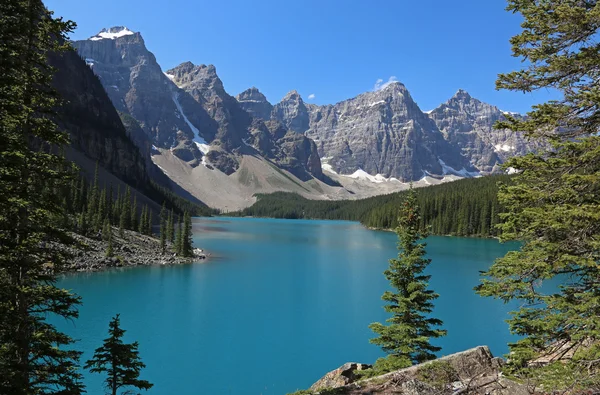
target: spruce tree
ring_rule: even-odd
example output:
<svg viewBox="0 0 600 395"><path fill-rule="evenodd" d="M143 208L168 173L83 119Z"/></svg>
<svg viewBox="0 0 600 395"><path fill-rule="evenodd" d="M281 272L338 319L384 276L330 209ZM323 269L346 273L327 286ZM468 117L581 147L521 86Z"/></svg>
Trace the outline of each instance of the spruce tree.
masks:
<svg viewBox="0 0 600 395"><path fill-rule="evenodd" d="M131 188L127 185L125 196L123 202L123 206L121 210L121 215L123 218L124 223L123 224L124 229L135 230L135 229L131 227Z"/></svg>
<svg viewBox="0 0 600 395"><path fill-rule="evenodd" d="M128 387L134 387L140 390L148 390L154 385L147 381L139 379L140 372L146 366L139 357L138 342L129 344L123 342L123 337L126 331L120 327L120 316L118 313L109 324L109 337L104 340L102 346L96 349L92 358L86 362L85 367L93 373L102 373L106 374L105 384L112 395L116 395L120 389Z"/></svg>
<svg viewBox="0 0 600 395"><path fill-rule="evenodd" d="M53 72L47 61L48 52L60 52L68 48L66 34L74 28L73 22L53 18L40 0L2 0L0 6L0 393L15 395L46 394L81 394L83 389L77 369L80 352L72 350L72 339L58 330L45 318L52 315L72 320L78 316L76 307L80 300L68 291L57 287L54 272L58 271L68 257L58 249L49 247L54 242L64 242L69 239L64 230L54 225L56 217L63 216L61 198L56 189L44 192L45 187L60 188L69 184L73 169L64 159L63 148L68 142L68 135L59 129L52 119L59 102L51 84Z"/></svg>
<svg viewBox="0 0 600 395"><path fill-rule="evenodd" d="M138 225L137 204L137 195L135 195L134 198L133 203L131 207L131 215L130 213L131 221L131 229L135 231L136 230L138 229Z"/></svg>
<svg viewBox="0 0 600 395"><path fill-rule="evenodd" d="M183 225L181 221L180 215L178 215L177 220L177 224L178 228L176 233L174 249L177 254L178 255L182 254L183 248Z"/></svg>
<svg viewBox="0 0 600 395"><path fill-rule="evenodd" d="M102 233L102 239L106 241L108 240L108 235L110 231L111 227L110 225L110 221L108 217L106 217L103 224Z"/></svg>
<svg viewBox="0 0 600 395"><path fill-rule="evenodd" d="M120 212L119 221L119 235L122 239L124 236L124 231L126 227L126 214L125 210L121 210Z"/></svg>
<svg viewBox="0 0 600 395"><path fill-rule="evenodd" d="M496 126L527 132L529 138L545 138L551 149L508 160L506 165L518 170L514 183L501 188L499 199L505 208L500 224L502 241L517 240L522 242L521 248L496 261L486 273L477 291L480 295L498 298L506 302L517 301L520 307L508 321L512 332L520 336L519 340L510 345L512 369L532 380L539 379L545 390L574 391L600 388L600 222L600 87L598 80L600 65L598 31L600 27L600 4L595 1L558 0L538 1L510 0L507 10L523 15L522 32L511 39L513 55L527 61L527 68L498 76L497 88L525 92L550 88L560 91L562 99L534 106L525 119L510 118ZM555 362L543 368L533 370L527 368L533 360L553 353L561 345L576 351L569 362ZM547 281L561 278L559 290L540 287Z"/></svg>
<svg viewBox="0 0 600 395"><path fill-rule="evenodd" d="M106 257L112 257L114 252L113 251L112 231L110 224L108 225L107 236L107 244Z"/></svg>
<svg viewBox="0 0 600 395"><path fill-rule="evenodd" d="M89 189L88 194L87 205L88 203L87 212L87 221L91 228L94 232L98 232L100 225L99 221L97 221L97 215L99 203L98 173L98 162L96 162L95 170L94 175L94 180L91 188Z"/></svg>
<svg viewBox="0 0 600 395"><path fill-rule="evenodd" d="M370 341L378 345L389 355L388 359L379 360L374 368L385 366L390 370L409 366L414 363L419 363L435 359L435 353L441 349L431 344L429 340L446 335L446 331L434 328L443 325L439 319L428 317L433 309L433 301L439 296L428 288L429 275L422 274L431 261L426 256L426 244L421 241L427 237L427 233L420 230L421 213L417 204L415 191L411 188L401 205L396 232L399 240L398 247L399 253L397 258L389 260L389 267L384 273L394 291L384 292L382 299L387 303L384 308L391 316L387 321L389 325L374 323L369 326L378 336Z"/></svg>
<svg viewBox="0 0 600 395"><path fill-rule="evenodd" d="M120 187L120 183L117 188L117 198L113 206L112 219L111 223L116 223L114 224L120 223L121 212L122 206L122 199Z"/></svg>
<svg viewBox="0 0 600 395"><path fill-rule="evenodd" d="M142 234L145 234L147 227L147 207L148 206L144 205L141 210L139 223L138 232Z"/></svg>
<svg viewBox="0 0 600 395"><path fill-rule="evenodd" d="M167 223L165 203L163 201L163 203L160 214L160 237L161 253L164 255L166 252L167 237L166 233L167 229Z"/></svg>
<svg viewBox="0 0 600 395"><path fill-rule="evenodd" d="M149 208L147 208L147 215L146 230L146 234L150 236L152 236L152 210Z"/></svg>
<svg viewBox="0 0 600 395"><path fill-rule="evenodd" d="M167 239L170 243L174 243L175 239L174 218L173 208L169 212L167 223L167 236L166 234Z"/></svg>
<svg viewBox="0 0 600 395"><path fill-rule="evenodd" d="M186 257L193 257L192 237L192 233L191 216L187 210L184 214L184 220L182 232L181 245L181 254Z"/></svg>

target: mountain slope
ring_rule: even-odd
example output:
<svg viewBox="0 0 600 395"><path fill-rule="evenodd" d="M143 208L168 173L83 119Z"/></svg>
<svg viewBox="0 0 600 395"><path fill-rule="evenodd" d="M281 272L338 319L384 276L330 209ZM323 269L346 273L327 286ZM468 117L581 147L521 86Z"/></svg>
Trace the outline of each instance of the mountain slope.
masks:
<svg viewBox="0 0 600 395"><path fill-rule="evenodd" d="M304 133L316 142L320 155L333 171L344 174L352 174L361 170L371 175L379 174L384 178L394 178L404 181L416 181L427 175L443 175L450 172L467 174L467 171L476 171L462 157L457 149L445 140L435 124L419 108L404 85L400 83L393 83L381 90L362 94L354 98L333 105L321 106L306 105L295 91L288 94L273 110L273 117L300 133Z"/></svg>
<svg viewBox="0 0 600 395"><path fill-rule="evenodd" d="M495 129L494 125L497 121L505 119L505 113L496 107L473 98L465 90L460 90L445 103L428 113L429 117L434 121L449 143L460 148L463 154L473 166L483 173L491 173L500 171L499 166L511 156L525 154L538 147L539 143L527 141L522 133ZM519 116L517 113L512 116Z"/></svg>

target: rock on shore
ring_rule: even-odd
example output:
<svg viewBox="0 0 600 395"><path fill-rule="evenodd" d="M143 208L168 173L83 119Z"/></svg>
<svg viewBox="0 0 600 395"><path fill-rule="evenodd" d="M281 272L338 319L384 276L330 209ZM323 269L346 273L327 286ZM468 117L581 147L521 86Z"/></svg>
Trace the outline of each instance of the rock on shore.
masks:
<svg viewBox="0 0 600 395"><path fill-rule="evenodd" d="M108 242L102 239L100 232L91 238L76 234L72 235L79 245L68 247L72 258L63 270L69 272L82 271L96 271L116 267L127 267L145 265L174 265L191 263L206 259L208 255L196 248L194 252L195 256L190 258L178 256L172 252L172 245L168 243L166 255L161 253L160 239L135 232L125 230L122 239L119 235L117 228L112 228L113 236L112 235L113 254L111 258L106 256Z"/></svg>
<svg viewBox="0 0 600 395"><path fill-rule="evenodd" d="M528 387L502 377L501 368L504 361L500 358L494 358L487 346L480 346L472 349L447 356L431 361L368 379L361 380L356 371L364 369L365 365L353 363L345 365L327 374L313 385L308 391L300 391L296 393L304 395L313 394L317 395L338 394L360 395L367 394L453 395L464 394L509 395L529 395Z"/></svg>

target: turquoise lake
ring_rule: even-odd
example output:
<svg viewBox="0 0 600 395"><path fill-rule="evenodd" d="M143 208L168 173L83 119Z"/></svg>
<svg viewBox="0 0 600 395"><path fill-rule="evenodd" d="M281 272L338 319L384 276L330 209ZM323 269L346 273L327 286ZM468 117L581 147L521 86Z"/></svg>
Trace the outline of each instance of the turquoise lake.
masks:
<svg viewBox="0 0 600 395"><path fill-rule="evenodd" d="M327 372L349 361L371 363L384 354L368 341L373 335L367 325L387 318L380 296L389 286L383 274L389 259L397 255L395 233L371 231L354 222L332 221L219 218L196 218L193 225L195 245L213 254L207 263L167 267L147 267L70 275L60 278L59 285L72 290L81 296L80 318L73 322L57 322L60 328L79 340L78 348L85 351L82 361L88 359L106 336L110 318L120 312L126 341L139 340L141 357L147 366L140 376L155 384L148 394L238 394L242 395L283 394L307 387ZM479 297L471 290L479 283L479 271L487 269L495 259L516 248L517 244L501 244L493 240L445 237L429 237L427 250L432 263L428 271L432 276L429 286L440 294L434 314L443 320L449 335L437 341L444 355L480 345L489 345L495 356L507 353L507 343L513 340L505 323L510 307L497 300ZM85 373L88 395L103 395L102 376Z"/></svg>

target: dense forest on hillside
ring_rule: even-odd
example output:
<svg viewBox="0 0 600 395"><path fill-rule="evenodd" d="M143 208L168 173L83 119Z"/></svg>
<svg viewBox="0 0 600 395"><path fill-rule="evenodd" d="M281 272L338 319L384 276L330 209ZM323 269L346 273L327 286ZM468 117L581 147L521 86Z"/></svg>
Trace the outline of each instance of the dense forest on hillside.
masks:
<svg viewBox="0 0 600 395"><path fill-rule="evenodd" d="M429 226L433 235L447 235L489 237L498 236L498 230L494 227L498 222L498 213L502 210L497 200L498 184L510 182L510 176L498 175L480 178L466 179L425 188L416 189L417 200L422 212L421 227ZM277 192L278 193L257 195L258 201L252 206L241 211L236 215L296 219L326 219L359 221L367 227L383 229L391 229L397 226L398 212L399 206L406 192L401 192L358 200L335 201L310 200L293 193Z"/></svg>

